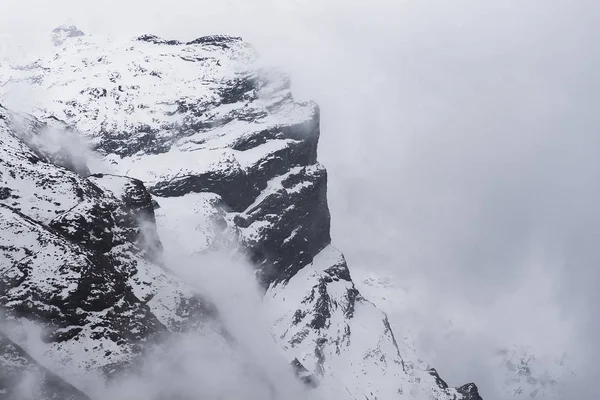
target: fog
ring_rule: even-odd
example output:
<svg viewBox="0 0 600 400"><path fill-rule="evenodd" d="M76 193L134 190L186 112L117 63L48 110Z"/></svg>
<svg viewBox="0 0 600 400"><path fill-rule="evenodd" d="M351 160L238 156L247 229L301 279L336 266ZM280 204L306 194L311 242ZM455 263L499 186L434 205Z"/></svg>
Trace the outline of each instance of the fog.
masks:
<svg viewBox="0 0 600 400"><path fill-rule="evenodd" d="M47 344L42 342L43 328L34 323L2 321L2 331L24 343L29 354L36 360L74 385L95 400L115 400L146 399L150 400L173 399L185 400L198 399L299 400L320 400L339 396L328 387L310 390L297 379L289 362L282 355L269 334L266 316L261 308L261 295L250 266L242 259L232 257L224 251L212 254L184 256L167 229L162 234L165 247L165 267L199 290L205 299L217 305L219 312L219 323L207 321L198 331L172 334L162 340L159 346L149 345L142 359L134 360L132 371L108 382L97 373L83 370L82 364L75 362L58 366L46 354ZM44 383L40 375L27 371L21 375L8 400L24 400L37 398L39 386ZM74 356L84 358L88 355L82 351ZM321 397L324 392L329 397Z"/></svg>
<svg viewBox="0 0 600 400"><path fill-rule="evenodd" d="M281 400L321 400L320 394L308 390L295 378L292 367L279 351L269 333L266 317L261 308L260 291L252 273L251 267L242 259L232 257L225 251L201 255L186 256L169 231L165 229L160 232L165 248L165 266L173 272L198 289L206 299L218 307L220 326L202 328L200 333L172 334L166 344L145 355L140 373L111 383L107 386L100 385L96 390L88 391L94 399L129 399L133 398L156 399L237 399L260 400L264 399ZM222 335L223 328L229 336L225 340Z"/></svg>
<svg viewBox="0 0 600 400"><path fill-rule="evenodd" d="M217 308L215 318L207 317L193 330L158 335L147 341L143 353L133 358L126 372L108 381L99 370L89 369L86 362L91 359L84 338L69 356L69 362L57 362L44 339L49 333L40 321L5 316L0 308L0 354L4 351L7 338L22 345L29 355L47 371L31 365L27 369L28 360L12 352L0 362L0 390L0 398L8 400L31 400L44 398L45 390L54 389L49 372L56 374L94 400L125 400L142 398L149 400L177 399L317 400L342 397L337 390L325 382L316 389L307 387L297 378L293 366L272 338L269 324L273 316L267 313L262 305L263 290L256 281L252 265L237 248L223 247L200 253L191 254L180 243L181 232L174 230L167 219L158 217L160 221L143 219L137 220L141 237L138 243L148 255L158 255L152 268L164 269L188 285L206 304L208 309ZM95 152L88 140L60 123L52 123L32 134L30 121L20 115L11 115L11 127L32 150L55 163L84 175L113 172L110 165ZM12 99L10 93L5 100L9 103L20 103L20 99ZM155 241L157 229L161 240ZM106 358L112 353L107 349Z"/></svg>
<svg viewBox="0 0 600 400"><path fill-rule="evenodd" d="M421 351L453 385L475 380L486 400L504 399L488 356L500 348L524 344L541 356L560 357L566 352L577 377L564 381L570 398L598 399L600 370L595 362L600 356L599 272L600 206L599 115L596 110L600 85L598 51L600 3L586 0L393 1L275 0L198 1L186 0L75 1L3 0L0 6L1 53L15 55L18 43L29 52L49 42L48 32L58 24L72 23L88 34L111 32L114 36L153 33L182 40L212 33L240 34L259 49L266 61L289 70L297 97L316 100L322 107L320 159L328 169L334 243L345 253L357 283L369 277L388 277L396 286L383 304L394 326L414 331Z"/></svg>

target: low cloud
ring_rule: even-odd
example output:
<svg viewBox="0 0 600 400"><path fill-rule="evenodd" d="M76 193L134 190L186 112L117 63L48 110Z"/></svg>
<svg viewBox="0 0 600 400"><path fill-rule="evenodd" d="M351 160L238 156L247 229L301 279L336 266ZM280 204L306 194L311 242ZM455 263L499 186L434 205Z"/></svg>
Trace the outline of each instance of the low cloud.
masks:
<svg viewBox="0 0 600 400"><path fill-rule="evenodd" d="M93 150L93 146L90 140L63 122L53 118L37 120L30 115L25 113L16 112L10 108L9 113L14 130L27 145L41 157L55 164L68 169L84 177L94 173L112 173L112 169L102 156ZM7 104L13 104L11 94L4 98L8 100Z"/></svg>
<svg viewBox="0 0 600 400"><path fill-rule="evenodd" d="M568 398L597 399L600 320L594 306L600 299L595 286L600 280L598 242L600 178L597 102L597 21L600 5L590 1L542 0L477 2L472 0L415 2L301 1L277 2L264 0L219 2L178 0L171 2L167 13L162 1L131 1L116 8L114 0L91 5L67 0L51 2L5 0L0 8L0 34L30 43L33 50L57 24L73 23L89 34L112 32L113 36L151 33L184 39L211 33L240 34L255 45L270 64L284 66L291 74L296 97L315 99L322 107L322 132L319 156L329 170L329 194L335 243L346 254L355 278L375 272L410 285L423 301L413 301L412 312L421 315L413 327L438 352L435 356L442 376L451 376L452 384L476 380L487 400L504 399L497 381L485 377L485 364L478 354L494 354L498 346L529 345L552 357L568 353L576 374ZM456 340L437 333L451 319ZM26 11L36 5L40 14Z"/></svg>

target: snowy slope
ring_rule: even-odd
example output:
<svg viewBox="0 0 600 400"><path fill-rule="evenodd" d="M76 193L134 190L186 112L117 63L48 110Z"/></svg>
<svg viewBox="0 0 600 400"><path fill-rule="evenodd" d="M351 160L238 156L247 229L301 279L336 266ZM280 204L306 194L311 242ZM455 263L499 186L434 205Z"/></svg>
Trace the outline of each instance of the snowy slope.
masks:
<svg viewBox="0 0 600 400"><path fill-rule="evenodd" d="M361 295L353 284L346 262L342 254L330 245L318 254L310 264L306 266L287 282L272 285L264 299L276 318L273 325L275 337L285 343L285 350L300 361L307 369L328 383L343 388L355 398L426 398L444 399L462 398L460 393L468 391L468 385L458 390L438 385L435 377L424 363L416 364L410 361L415 358L412 354L402 354L410 351L397 343L388 321L387 316Z"/></svg>
<svg viewBox="0 0 600 400"><path fill-rule="evenodd" d="M384 313L364 298L355 287L343 256L331 246L329 233L330 219L327 203L327 171L316 161L319 134L319 109L313 102L299 103L292 98L289 78L277 70L262 67L256 52L239 38L224 36L202 37L186 43L147 35L124 42L79 35L74 29L61 33L54 53L27 65L0 65L0 84L3 100L12 107L32 114L42 121L62 121L88 138L117 174L143 181L154 198L159 232L175 232L178 244L189 254L240 245L256 268L257 277L265 291L263 308L272 318L272 336L287 357L325 387L350 399L480 399L473 383L457 389L449 388L428 366L420 362L402 342L397 342ZM136 298L146 300L157 327L175 329L178 319L173 307L189 293L183 285L158 272L143 254L122 269ZM114 199L122 199L123 187L135 181L103 175L86 180ZM141 250L129 240L118 251L124 258ZM177 293L174 300L165 293ZM35 187L35 181L22 186ZM135 274L129 270L135 262Z"/></svg>
<svg viewBox="0 0 600 400"><path fill-rule="evenodd" d="M18 131L33 124L12 125L15 115L0 107L0 229L0 305L10 324L7 334L22 345L28 341L26 329L30 322L38 322L43 328L43 355L58 366L63 365L84 372L90 368L107 370L128 363L141 351L140 345L167 330L180 330L184 325L193 324L213 312L211 307L195 294L194 290L152 261L154 249L161 244L152 226L153 214L151 198L141 182L126 177L92 176L85 178L65 168L53 164L43 152L29 148ZM137 220L143 213L151 226L142 232Z"/></svg>

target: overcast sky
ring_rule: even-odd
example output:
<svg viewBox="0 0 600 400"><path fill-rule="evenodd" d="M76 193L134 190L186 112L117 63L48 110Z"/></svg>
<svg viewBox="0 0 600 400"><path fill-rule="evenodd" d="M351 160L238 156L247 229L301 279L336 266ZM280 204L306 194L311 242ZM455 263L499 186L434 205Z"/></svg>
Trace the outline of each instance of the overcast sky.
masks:
<svg viewBox="0 0 600 400"><path fill-rule="evenodd" d="M600 3L596 0L432 0L426 1L284 0L118 0L93 1L59 0L0 0L0 51L7 51L10 43L23 42L30 50L48 39L48 32L58 24L73 23L85 32L130 35L152 32L169 37L187 39L216 32L241 35L254 44L269 62L290 70L297 97L316 100L323 107L320 158L330 172L329 193L335 244L346 254L357 279L375 271L414 286L420 300L414 303L429 346L438 348L436 360L453 385L476 379L487 400L501 399L481 367L481 355L500 346L519 344L535 346L540 353L558 355L568 351L580 378L573 399L598 399L598 389L591 385L600 378L600 312L600 249L600 112L599 44ZM436 325L449 319L463 339L450 341L435 336Z"/></svg>

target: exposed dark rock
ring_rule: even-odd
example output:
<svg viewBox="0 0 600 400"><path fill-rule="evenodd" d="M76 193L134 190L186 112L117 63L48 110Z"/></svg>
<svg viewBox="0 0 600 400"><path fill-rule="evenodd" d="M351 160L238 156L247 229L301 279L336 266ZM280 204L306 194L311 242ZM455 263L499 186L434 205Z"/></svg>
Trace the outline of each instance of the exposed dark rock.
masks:
<svg viewBox="0 0 600 400"><path fill-rule="evenodd" d="M182 44L182 42L175 40L166 40L159 37L155 35L148 34L140 36L136 39L139 41L143 41L152 43L157 44L174 45L178 45Z"/></svg>
<svg viewBox="0 0 600 400"><path fill-rule="evenodd" d="M103 203L90 201L86 201L79 204L73 208L62 214L50 222L50 227L62 232L64 236L92 251L97 251L101 253L109 252L113 248L114 231L116 224L113 213L116 205L105 202Z"/></svg>
<svg viewBox="0 0 600 400"><path fill-rule="evenodd" d="M10 198L12 190L8 187L0 187L0 200L6 200Z"/></svg>
<svg viewBox="0 0 600 400"><path fill-rule="evenodd" d="M289 190L283 189L267 198L254 208L239 216L235 221L238 226L246 227L257 221L270 221L269 225L262 230L262 234L259 240L247 242L248 251L252 260L260 269L260 278L265 286L276 280L287 280L306 264L310 263L315 255L330 243L330 217L327 201L327 192L326 188L327 180L326 171L321 168L308 169L303 167L296 174L291 174L289 179L299 181L297 190ZM299 220L306 222L298 225ZM286 185L285 180L282 185Z"/></svg>
<svg viewBox="0 0 600 400"><path fill-rule="evenodd" d="M473 383L469 383L464 385L457 388L456 389L459 394L463 396L460 400L483 400L478 391L477 386ZM448 384L440 377L437 371L433 368L428 370L429 374L435 378L436 383L440 388L445 389L449 388Z"/></svg>
<svg viewBox="0 0 600 400"><path fill-rule="evenodd" d="M83 246L62 238L55 232L39 224L22 214L0 203L0 211L3 211L3 231L10 232L12 227L18 227L24 233L37 235L47 246L58 246L70 262L62 267L61 275L75 283L75 287L66 297L57 290L50 290L46 285L53 281L39 282L36 269L42 269L45 256L35 247L28 251L31 255L12 265L11 272L0 277L0 305L7 311L9 316L29 318L47 326L45 340L52 342L60 342L74 338L81 331L75 328L92 323L94 312L104 312L106 318L100 323L104 328L100 334L122 344L144 341L149 335L163 331L164 327L152 314L148 308L135 297L120 272L106 255L91 252Z"/></svg>
<svg viewBox="0 0 600 400"><path fill-rule="evenodd" d="M141 126L131 132L108 135L95 145L94 150L107 154L113 153L123 156L129 156L140 153L157 154L167 152L172 144L174 138L157 138L157 131L146 126ZM178 136L184 136L183 133Z"/></svg>
<svg viewBox="0 0 600 400"><path fill-rule="evenodd" d="M204 36L188 42L183 42L176 40L167 40L151 34L145 34L137 38L138 41L142 41L162 45L170 45L172 46L185 44L186 45L209 45L222 47L227 48L228 43L234 42L243 40L239 37L236 37L224 35L220 35Z"/></svg>
<svg viewBox="0 0 600 400"><path fill-rule="evenodd" d="M238 168L236 170L208 172L203 174L181 176L177 176L170 180L158 183L150 188L150 192L156 196L165 197L176 197L191 193L213 192L219 194L227 205L233 210L242 210L252 202L252 198L258 195L259 191L254 185L245 172Z"/></svg>
<svg viewBox="0 0 600 400"><path fill-rule="evenodd" d="M115 224L119 229L127 242L135 243L142 252L152 261L160 261L163 247L156 229L154 211L156 202L152 198L150 194L145 187L142 181L136 179L106 174L96 174L89 177L89 179L101 188L105 179L112 180L116 180L121 182L122 191L117 194L119 202L117 206L114 210ZM114 246L120 243L113 243Z"/></svg>
<svg viewBox="0 0 600 400"><path fill-rule="evenodd" d="M440 377L437 371L433 368L432 368L427 371L435 378L436 383L439 387L443 389L447 389L449 387L445 381Z"/></svg>
<svg viewBox="0 0 600 400"><path fill-rule="evenodd" d="M221 104L230 104L240 102L251 101L257 99L257 82L255 78L251 76L236 79L220 91L221 99Z"/></svg>
<svg viewBox="0 0 600 400"><path fill-rule="evenodd" d="M207 45L212 45L227 48L227 44L233 42L238 42L242 40L242 38L233 36L221 35L213 35L209 36L204 36L188 42L185 44L190 45L198 44Z"/></svg>
<svg viewBox="0 0 600 400"><path fill-rule="evenodd" d="M483 400L478 391L478 390L477 386L473 383L469 383L457 388L458 392L464 396L462 400Z"/></svg>

